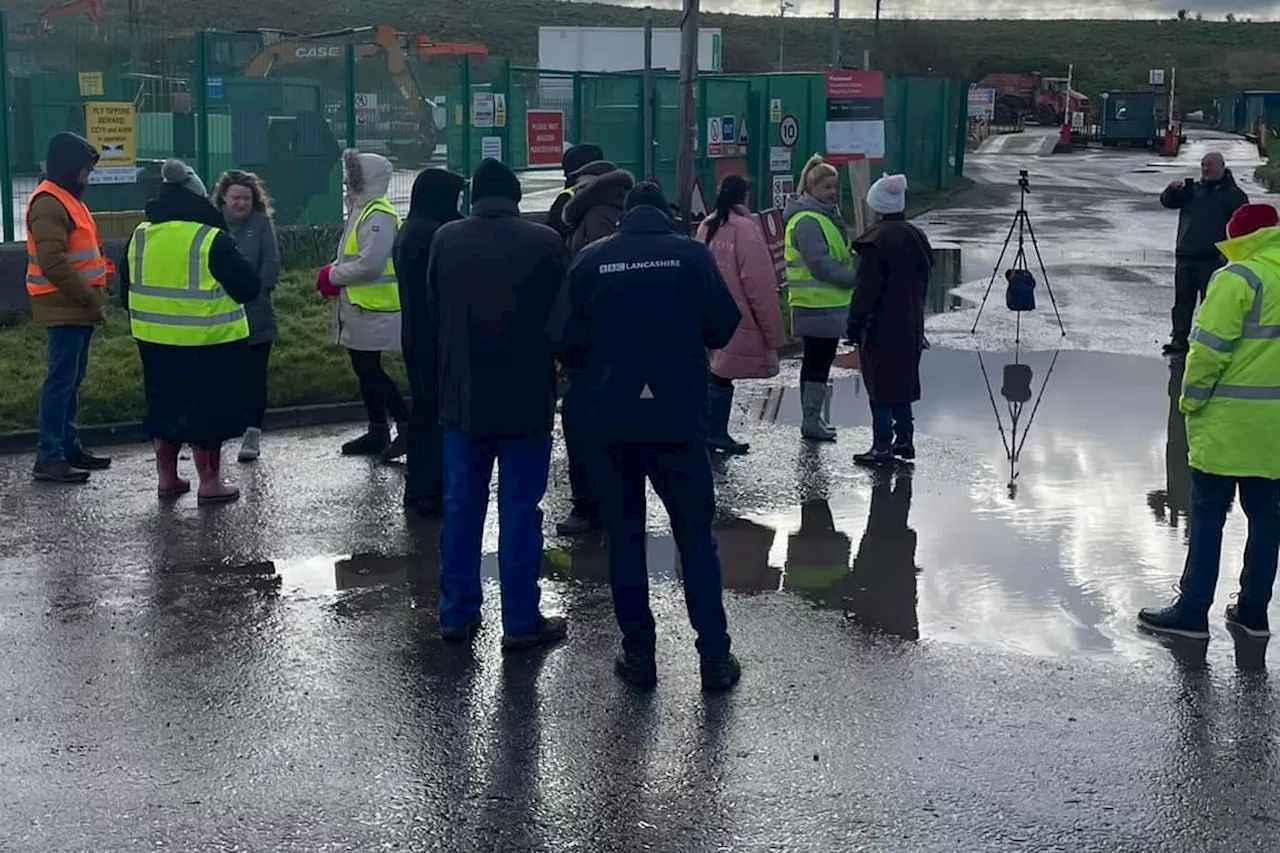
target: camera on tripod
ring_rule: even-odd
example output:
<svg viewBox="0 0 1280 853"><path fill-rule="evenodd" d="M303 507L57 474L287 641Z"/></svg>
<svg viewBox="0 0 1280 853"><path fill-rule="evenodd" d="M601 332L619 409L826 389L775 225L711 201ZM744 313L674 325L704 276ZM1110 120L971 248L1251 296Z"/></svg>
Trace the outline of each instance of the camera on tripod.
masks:
<svg viewBox="0 0 1280 853"><path fill-rule="evenodd" d="M1026 197L1030 192L1028 169L1020 169L1018 173L1019 205L974 322L971 334L975 334L978 324L1015 232L1017 233L1017 247L1011 268L1005 271L1006 287L1006 306L1017 318L1015 344L1020 340L1021 313L1036 310L1035 294L1036 280L1028 268L1025 238L1029 237L1037 259L1045 287L1050 297L1061 333L1065 337L1065 330L1047 274L1044 263L1025 204Z"/></svg>

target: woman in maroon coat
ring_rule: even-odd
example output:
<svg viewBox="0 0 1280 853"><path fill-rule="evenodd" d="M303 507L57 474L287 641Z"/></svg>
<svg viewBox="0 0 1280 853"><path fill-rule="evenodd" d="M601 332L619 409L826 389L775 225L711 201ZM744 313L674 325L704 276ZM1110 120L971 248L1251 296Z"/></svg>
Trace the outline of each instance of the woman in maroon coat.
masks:
<svg viewBox="0 0 1280 853"><path fill-rule="evenodd" d="M870 451L855 456L856 463L867 465L882 465L915 458L912 404L921 398L919 363L925 345L924 328L925 305L932 265L932 249L925 235L904 218L906 183L904 175L886 175L874 183L868 194L868 205L879 215L878 222L852 244L859 256L853 300L850 308L848 338L857 345L872 411L874 443Z"/></svg>

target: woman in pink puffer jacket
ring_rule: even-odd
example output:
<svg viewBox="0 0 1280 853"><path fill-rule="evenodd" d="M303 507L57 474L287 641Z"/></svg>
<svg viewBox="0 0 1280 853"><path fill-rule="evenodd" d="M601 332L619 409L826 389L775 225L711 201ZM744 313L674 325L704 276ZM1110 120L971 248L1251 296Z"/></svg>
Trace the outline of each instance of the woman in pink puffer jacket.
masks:
<svg viewBox="0 0 1280 853"><path fill-rule="evenodd" d="M749 445L732 440L728 432L735 379L770 378L779 373L778 349L786 342L774 265L758 222L745 207L750 186L744 178L731 174L721 183L715 211L700 224L697 238L709 246L743 318L729 344L711 354L710 407L711 418L709 444L711 449L734 455L746 453Z"/></svg>

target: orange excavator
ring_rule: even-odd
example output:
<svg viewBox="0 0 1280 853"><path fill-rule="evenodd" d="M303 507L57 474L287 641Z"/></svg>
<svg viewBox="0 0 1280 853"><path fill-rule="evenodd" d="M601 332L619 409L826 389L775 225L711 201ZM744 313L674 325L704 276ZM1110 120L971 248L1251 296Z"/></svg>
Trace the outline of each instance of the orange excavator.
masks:
<svg viewBox="0 0 1280 853"><path fill-rule="evenodd" d="M37 21L38 31L42 34L46 34L52 31L52 22L57 19L75 16L82 13L86 15L96 24L101 24L103 19L102 10L102 0L75 0L62 5L51 7L42 12Z"/></svg>
<svg viewBox="0 0 1280 853"><path fill-rule="evenodd" d="M439 57L453 57L465 55L488 56L487 47L477 44L437 43L423 36L415 36L400 32L387 25L375 25L304 35L288 35L276 32L262 34L276 39L249 61L243 73L249 77L264 77L291 63L321 60L341 60L345 51L345 43L356 42L357 58L372 58L381 52L385 57L388 70L405 101L421 136L421 144L429 154L434 152L436 138L440 130L435 121L437 105L425 95L408 60L408 55L427 61Z"/></svg>

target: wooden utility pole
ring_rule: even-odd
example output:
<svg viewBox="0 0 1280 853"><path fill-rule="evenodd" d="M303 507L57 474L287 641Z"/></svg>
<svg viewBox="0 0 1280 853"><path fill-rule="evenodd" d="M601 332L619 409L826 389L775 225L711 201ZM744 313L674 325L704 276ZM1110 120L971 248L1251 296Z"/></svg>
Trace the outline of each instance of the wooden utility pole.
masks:
<svg viewBox="0 0 1280 853"><path fill-rule="evenodd" d="M681 56L679 81L680 95L678 118L680 133L677 155L677 205L687 226L692 223L692 200L695 166L694 147L698 132L695 90L697 85L700 0L684 0L681 30Z"/></svg>
<svg viewBox="0 0 1280 853"><path fill-rule="evenodd" d="M654 149L654 83L652 49L653 43L653 23L654 15L652 6L645 6L644 40L643 115L642 119L644 139L643 163L644 177L649 180L655 176Z"/></svg>
<svg viewBox="0 0 1280 853"><path fill-rule="evenodd" d="M832 18L833 22L832 37L832 67L838 70L841 66L842 60L842 43L841 20L840 0L833 0L833 5Z"/></svg>

